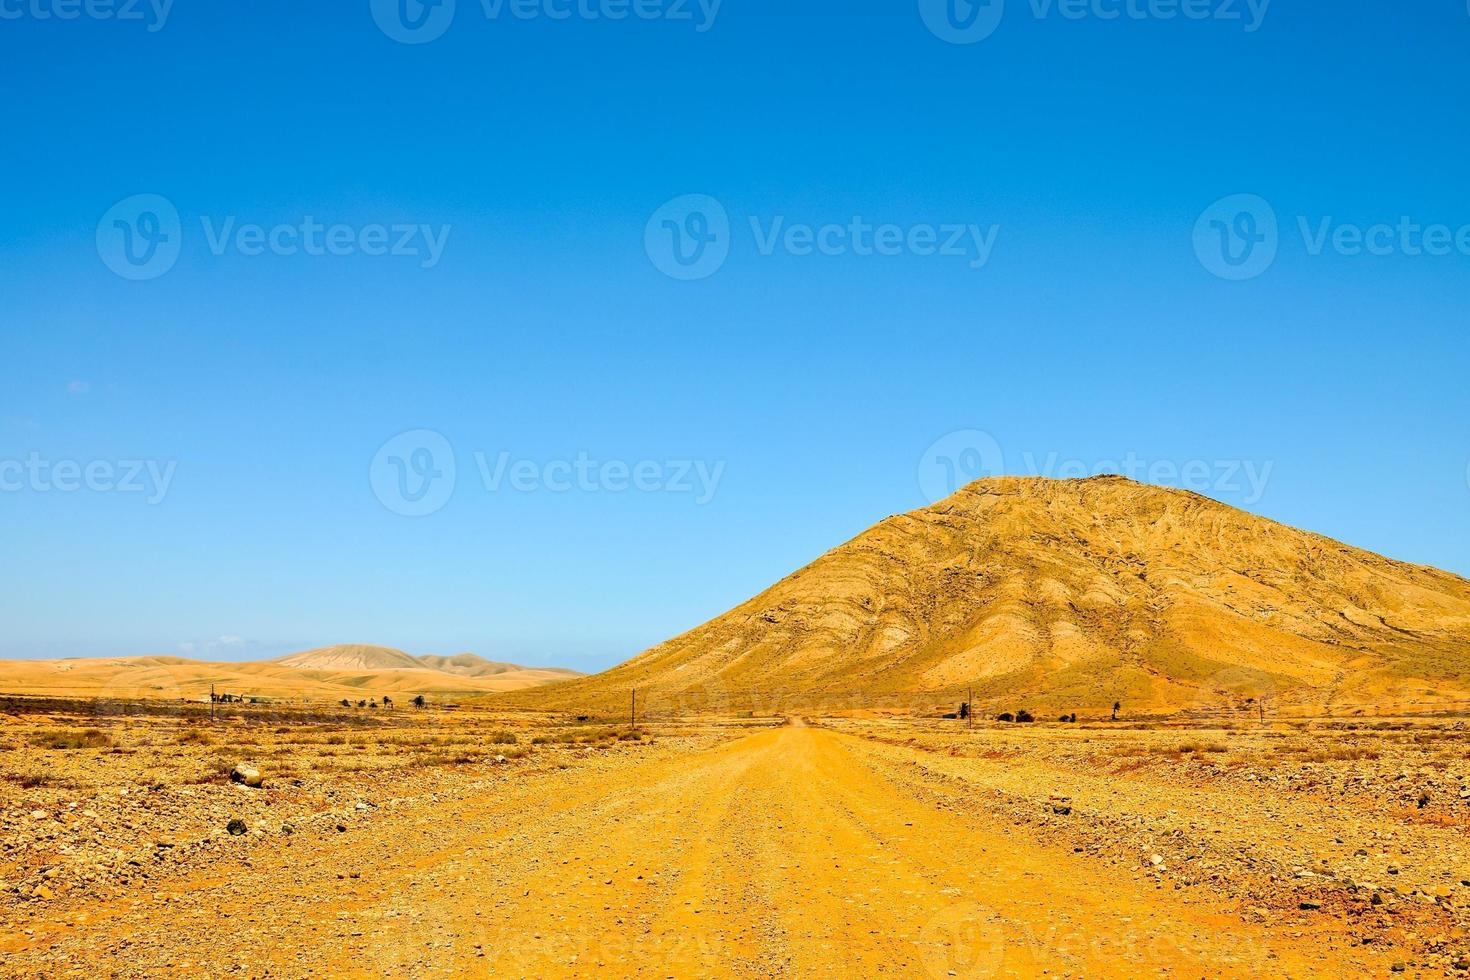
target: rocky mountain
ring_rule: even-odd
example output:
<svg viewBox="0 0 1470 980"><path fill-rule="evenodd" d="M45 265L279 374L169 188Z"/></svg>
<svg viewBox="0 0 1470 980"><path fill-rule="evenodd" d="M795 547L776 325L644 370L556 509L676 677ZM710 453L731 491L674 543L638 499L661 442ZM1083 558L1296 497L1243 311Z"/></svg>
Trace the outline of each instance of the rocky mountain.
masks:
<svg viewBox="0 0 1470 980"><path fill-rule="evenodd" d="M527 704L570 709L617 708L637 687L646 710L774 710L811 703L860 708L955 702L972 688L979 703L1028 703L1040 710L1106 707L1119 700L1135 711L1171 711L1284 703L1364 707L1465 699L1470 671L1470 581L1432 568L1403 563L1247 513L1189 492L1104 477L1081 480L999 478L975 482L936 505L882 521L734 609L603 674L512 697Z"/></svg>

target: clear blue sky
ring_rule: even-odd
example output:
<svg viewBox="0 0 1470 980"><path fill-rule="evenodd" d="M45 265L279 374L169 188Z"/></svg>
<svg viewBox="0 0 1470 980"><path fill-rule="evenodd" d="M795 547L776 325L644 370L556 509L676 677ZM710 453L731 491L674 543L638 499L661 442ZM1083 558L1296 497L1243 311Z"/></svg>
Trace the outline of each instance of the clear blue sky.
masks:
<svg viewBox="0 0 1470 980"><path fill-rule="evenodd" d="M926 504L937 454L1016 473L1134 458L1165 469L1206 462L1205 493L1403 559L1470 573L1470 255L1350 255L1352 228L1384 223L1470 225L1470 15L1463 0L1403 4L1273 3L1254 32L1227 19L1104 18L1114 0L1076 20L1011 0L988 38L952 45L927 28L917 2L727 0L711 24L690 0L693 21L487 16L478 0L459 0L451 23L430 43L399 44L376 25L369 3L179 3L162 22L42 18L56 0L3 0L0 241L0 481L0 657L182 652L244 658L346 640L600 669L719 613L884 516ZM849 225L857 216L873 224L998 227L987 260L930 255L804 254L799 238L761 252L772 225ZM372 237L371 225L450 226L440 256L328 255L210 241L224 224L299 227L308 216ZM1195 226L1212 201L1258 194L1280 222L1275 262L1244 282L1213 275L1196 248ZM138 194L158 194L178 213L177 262L156 278L131 281L108 267L113 205ZM649 220L674 197L710 195L729 216L728 259L707 279L665 276L644 238L709 227ZM614 469L557 493L564 470L535 468L519 490L481 480L474 453L488 460L652 462L645 484L677 483L679 460L722 466L712 494L623 489ZM427 516L405 517L379 499L425 460L391 437L422 428L441 434L456 462L454 493ZM16 464L99 463L91 488L68 492ZM108 491L132 459L172 472L165 493ZM1298 227L1328 218L1349 237L1316 252ZM1271 470L1262 487L1228 473L1234 462Z"/></svg>

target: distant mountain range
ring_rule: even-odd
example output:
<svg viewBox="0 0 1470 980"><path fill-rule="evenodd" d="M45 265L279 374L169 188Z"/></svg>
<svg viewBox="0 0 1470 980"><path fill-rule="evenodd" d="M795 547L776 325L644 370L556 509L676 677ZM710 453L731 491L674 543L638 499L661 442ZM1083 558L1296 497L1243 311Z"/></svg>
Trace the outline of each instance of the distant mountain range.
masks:
<svg viewBox="0 0 1470 980"><path fill-rule="evenodd" d="M127 698L131 697L200 698L211 691L276 698L357 698L387 694L460 695L518 690L583 676L579 672L561 668L537 668L490 661L471 653L415 657L401 650L379 646L348 644L310 650L269 661L218 663L166 656L19 661L0 661L0 693Z"/></svg>

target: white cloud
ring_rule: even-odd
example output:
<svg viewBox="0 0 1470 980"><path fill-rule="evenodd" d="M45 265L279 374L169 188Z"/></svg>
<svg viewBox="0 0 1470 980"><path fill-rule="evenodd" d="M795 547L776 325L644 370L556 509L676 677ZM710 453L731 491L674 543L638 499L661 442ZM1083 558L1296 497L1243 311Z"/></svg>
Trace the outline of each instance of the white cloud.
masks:
<svg viewBox="0 0 1470 980"><path fill-rule="evenodd" d="M82 380L72 380L67 384L66 389L69 394L77 395L81 395L89 393L91 389L90 383Z"/></svg>

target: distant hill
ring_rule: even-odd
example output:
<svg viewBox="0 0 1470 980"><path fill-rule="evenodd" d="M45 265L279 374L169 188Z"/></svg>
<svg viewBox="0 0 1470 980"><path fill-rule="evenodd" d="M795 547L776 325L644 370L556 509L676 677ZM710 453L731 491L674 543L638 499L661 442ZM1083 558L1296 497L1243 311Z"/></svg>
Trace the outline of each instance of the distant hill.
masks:
<svg viewBox="0 0 1470 980"><path fill-rule="evenodd" d="M430 668L459 676L476 677L492 676L525 669L515 664L489 661L472 653L462 653L452 656L424 655L417 658L419 663ZM568 676L576 676L576 672L567 671Z"/></svg>
<svg viewBox="0 0 1470 980"><path fill-rule="evenodd" d="M200 698L214 688L217 692L285 699L358 699L369 696L422 694L452 696L513 691L583 676L577 672L560 668L530 668L487 661L472 654L417 658L397 649L369 645L340 645L300 652L271 661L236 663L212 663L171 656L21 661L0 661L0 693L116 698Z"/></svg>
<svg viewBox="0 0 1470 980"><path fill-rule="evenodd" d="M276 663L288 667L324 670L377 670L422 669L425 665L404 651L380 646L353 644L345 644L308 650L277 659Z"/></svg>
<svg viewBox="0 0 1470 980"><path fill-rule="evenodd" d="M810 703L922 703L925 692L951 705L973 687L979 700L1044 708L1105 710L1117 699L1135 711L1172 711L1238 705L1256 697L1321 705L1366 705L1470 699L1470 581L1446 572L1393 560L1256 516L1189 492L1103 477L1084 480L1001 478L975 482L934 506L884 520L736 608L605 673L513 697L514 702L550 708L620 710L635 687L646 709L770 710Z"/></svg>

